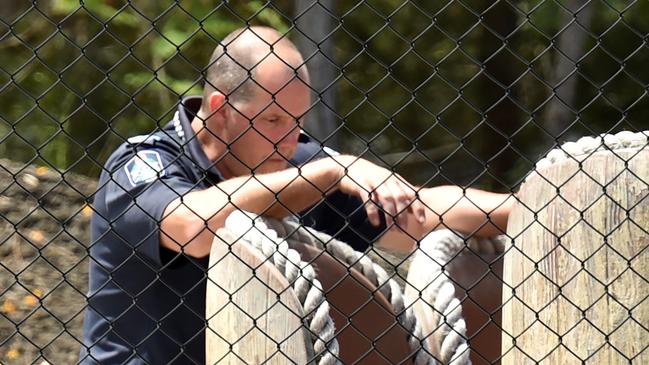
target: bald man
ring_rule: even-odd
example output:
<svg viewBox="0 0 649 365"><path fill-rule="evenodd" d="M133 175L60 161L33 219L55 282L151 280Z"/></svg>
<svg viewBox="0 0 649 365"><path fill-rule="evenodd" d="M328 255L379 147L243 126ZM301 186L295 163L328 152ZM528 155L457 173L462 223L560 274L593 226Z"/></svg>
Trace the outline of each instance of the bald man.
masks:
<svg viewBox="0 0 649 365"><path fill-rule="evenodd" d="M208 256L215 233L232 211L239 209L279 218L295 214L306 224L336 236L362 252L375 242L385 248L405 252L414 250L417 240L436 228L446 227L481 235L492 235L504 231L512 200L509 196L450 186L427 188L414 187L397 174L357 157L328 152L301 132L304 117L311 105L308 71L300 54L291 42L273 29L262 27L238 29L225 38L214 52L208 67L203 96L183 99L172 121L164 128L148 135L132 137L112 154L105 166L93 204L90 284L80 360L82 364L203 364L205 360L205 285Z"/></svg>

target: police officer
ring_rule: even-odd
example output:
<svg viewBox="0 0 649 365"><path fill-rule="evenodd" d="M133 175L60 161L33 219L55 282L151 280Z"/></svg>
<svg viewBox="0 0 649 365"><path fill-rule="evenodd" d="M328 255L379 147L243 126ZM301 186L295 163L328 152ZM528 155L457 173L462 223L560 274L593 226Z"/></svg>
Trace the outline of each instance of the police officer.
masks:
<svg viewBox="0 0 649 365"><path fill-rule="evenodd" d="M408 251L415 247L416 240L437 227L444 226L485 235L497 234L505 227L512 199L505 195L449 186L423 189L414 187L397 174L357 157L337 154L323 149L301 132L302 118L311 105L308 73L302 57L291 42L271 28L253 27L238 30L226 37L215 51L208 68L203 96L183 100L170 123L163 129L148 135L131 138L114 152L105 165L94 200L89 290L80 360L82 364L202 364L205 360L205 281L210 246L217 229L223 226L226 217L237 208L277 218L297 213L303 222L352 244L357 250L365 250L374 240L388 249Z"/></svg>

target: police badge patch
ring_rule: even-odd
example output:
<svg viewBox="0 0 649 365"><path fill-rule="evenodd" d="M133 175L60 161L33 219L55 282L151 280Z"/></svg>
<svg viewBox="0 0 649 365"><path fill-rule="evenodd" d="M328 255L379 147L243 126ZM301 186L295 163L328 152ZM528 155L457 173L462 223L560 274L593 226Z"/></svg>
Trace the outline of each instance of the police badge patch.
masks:
<svg viewBox="0 0 649 365"><path fill-rule="evenodd" d="M134 186L138 185L138 184L151 182L159 177L164 176L165 172L163 166L159 153L151 150L145 150L141 151L138 151L136 155L124 166L125 171L130 183Z"/></svg>

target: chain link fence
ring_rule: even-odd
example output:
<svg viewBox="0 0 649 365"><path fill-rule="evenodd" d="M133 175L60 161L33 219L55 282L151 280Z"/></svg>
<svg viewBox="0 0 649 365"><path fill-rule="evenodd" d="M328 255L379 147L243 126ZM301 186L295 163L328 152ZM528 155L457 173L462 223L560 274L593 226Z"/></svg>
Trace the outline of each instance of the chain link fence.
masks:
<svg viewBox="0 0 649 365"><path fill-rule="evenodd" d="M263 1L44 0L6 2L0 8L0 364L97 364L310 363L547 364L551 363L642 364L649 358L649 261L649 170L649 96L649 2L624 0L460 1L371 0Z"/></svg>

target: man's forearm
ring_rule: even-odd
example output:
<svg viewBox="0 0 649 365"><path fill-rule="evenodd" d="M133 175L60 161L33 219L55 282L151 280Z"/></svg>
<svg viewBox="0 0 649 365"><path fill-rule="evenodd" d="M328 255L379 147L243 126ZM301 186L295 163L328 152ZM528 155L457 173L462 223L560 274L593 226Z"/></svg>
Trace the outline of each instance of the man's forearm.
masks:
<svg viewBox="0 0 649 365"><path fill-rule="evenodd" d="M436 229L447 228L479 236L493 236L501 234L506 231L508 216L515 198L510 194L498 194L475 189L465 189L455 186L442 186L423 189L418 193L427 208L425 230L430 231Z"/></svg>
<svg viewBox="0 0 649 365"><path fill-rule="evenodd" d="M339 165L331 159L322 159L305 165L300 168L293 168L278 172L261 175L240 177L228 180L218 185L218 188L228 195L233 209L240 209L267 216L281 218L304 210L318 202L326 195L336 190L340 176Z"/></svg>
<svg viewBox="0 0 649 365"><path fill-rule="evenodd" d="M425 220L423 224L413 225L403 227L396 225L386 232L379 241L379 245L386 249L406 253L412 252L417 246L417 242L434 230L448 228L456 231L479 236L495 236L503 233L506 229L509 213L515 198L510 194L499 194L473 189L463 189L457 186L442 186L430 188L422 188L418 191L418 195L425 207Z"/></svg>
<svg viewBox="0 0 649 365"><path fill-rule="evenodd" d="M325 195L336 189L340 173L339 166L332 159L323 159L305 165L300 168L293 168L274 173L239 177L227 180L205 190L192 192L176 200L167 207L161 227L161 244L176 251L182 250L193 256L200 257L208 254L216 230L224 226L227 215L238 209L279 218L301 211L315 204Z"/></svg>

